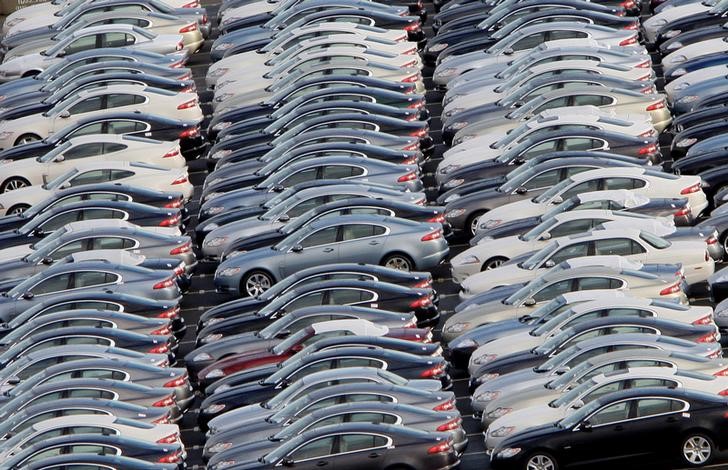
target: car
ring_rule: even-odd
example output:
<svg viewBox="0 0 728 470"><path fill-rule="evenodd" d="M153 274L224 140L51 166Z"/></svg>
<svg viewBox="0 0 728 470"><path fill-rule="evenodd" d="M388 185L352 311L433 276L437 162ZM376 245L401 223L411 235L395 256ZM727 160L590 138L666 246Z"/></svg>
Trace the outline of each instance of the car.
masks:
<svg viewBox="0 0 728 470"><path fill-rule="evenodd" d="M83 163L41 186L26 186L0 194L0 204L3 208L0 214L5 215L8 209L16 209L24 207L30 207L61 190L77 186L110 182L118 182L123 184L142 185L161 191L182 193L184 200L188 200L191 196L193 187L189 182L186 168L172 170L149 164L138 162L109 161L96 163Z"/></svg>
<svg viewBox="0 0 728 470"><path fill-rule="evenodd" d="M152 462L118 455L77 453L59 455L51 457L45 457L39 460L29 462L21 467L24 470L39 470L48 466L69 464L92 465L99 465L103 467L118 468L122 468L130 470L175 470L179 465L175 463L166 463ZM178 459L176 457L169 460Z"/></svg>
<svg viewBox="0 0 728 470"><path fill-rule="evenodd" d="M443 330L443 339L450 341L462 334L478 326L506 319L516 318L529 313L553 298L576 287L585 290L597 289L602 290L629 289L631 294L652 297L672 297L685 300L682 290L681 270L671 270L661 274L592 265L575 268L559 267L540 275L524 285L517 285L509 289L502 289L503 293L493 292L492 298L479 299L475 296L444 323ZM498 274L495 268L493 274Z"/></svg>
<svg viewBox="0 0 728 470"><path fill-rule="evenodd" d="M675 449L683 465L702 465L710 462L723 444L719 428L726 401L722 396L678 388L656 387L633 389L607 394L560 421L558 427L551 424L518 433L505 439L498 448L493 449L494 458L491 463L494 469L518 468L530 461L538 461L539 464L576 463L597 458L625 457L636 452L665 455L665 448ZM569 444L578 451L581 447L580 442L592 443L603 434L613 439L614 446L605 446L595 450L590 444L588 454L570 451L568 457L561 453L559 439L568 439ZM623 439L624 433L613 434L617 425L634 429L643 439ZM683 427L694 427L694 420L679 419L683 412L700 418L704 428L692 431ZM673 415L676 419L666 423L665 416ZM717 441L713 441L707 433L716 437ZM504 450L518 448L518 452Z"/></svg>
<svg viewBox="0 0 728 470"><path fill-rule="evenodd" d="M397 423L407 427L429 431L450 431L454 434L461 434L454 438L456 448L460 451L467 439L462 437L461 417L455 410L441 412L401 403L377 402L366 402L362 403L348 403L322 408L304 416L287 426L280 423L263 421L264 425L254 431L248 426L245 439L237 429L216 433L206 440L202 458L207 459L214 456L222 459L234 452L236 447L273 436L279 441L287 440L307 430L328 424L329 421L344 422L365 420L369 422L390 424Z"/></svg>

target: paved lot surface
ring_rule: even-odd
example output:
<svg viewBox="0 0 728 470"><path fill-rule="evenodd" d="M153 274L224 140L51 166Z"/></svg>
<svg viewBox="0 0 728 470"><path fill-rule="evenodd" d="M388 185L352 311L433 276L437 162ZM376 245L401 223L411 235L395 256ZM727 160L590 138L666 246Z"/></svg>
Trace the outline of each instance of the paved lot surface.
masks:
<svg viewBox="0 0 728 470"><path fill-rule="evenodd" d="M215 265L201 263L194 277L192 287L182 302L182 312L189 327L180 349L180 358L193 347L196 330L195 326L201 313L210 307L229 299L215 292L212 281ZM453 389L458 400L457 404L464 418L463 424L469 435L470 443L462 459L461 470L485 470L489 469L487 456L484 451L481 432L469 406L469 396L467 390L467 375L462 371L453 371L454 383ZM196 428L197 409L194 405L181 422L183 439L188 449L187 467L194 469L205 468L201 458L201 451L205 435ZM454 306L458 303L457 287L449 276L449 265L442 265L433 272L435 287L440 294L441 302L440 307L444 321L453 311ZM191 68L200 93L203 111L208 115L212 112L209 103L213 93L205 91L204 77L210 64L209 49L212 41L208 40L202 51L193 56L188 64ZM439 142L441 125L440 118L442 93L430 91L427 95L428 107L432 117L430 125L432 136ZM197 187L190 207L191 213L196 213L200 189L206 175L206 166L203 161L192 161L190 165L191 182ZM432 161L425 165L423 172L431 174L437 163L437 158L442 154L444 146L439 144ZM211 19L216 18L219 2L203 0L203 4L208 10L208 14ZM463 241L451 243L451 254L455 255L467 247ZM662 469L669 468L664 463L656 462L650 469ZM728 468L728 464L716 464L710 468ZM431 76L432 69L425 69L423 74L426 78ZM426 80L428 89L432 89L430 80ZM648 469L644 464L633 468ZM433 180L429 177L424 180L427 184ZM699 303L706 299L697 299ZM208 125L204 122L203 129ZM434 333L439 334L439 328ZM431 4L429 10L433 11Z"/></svg>

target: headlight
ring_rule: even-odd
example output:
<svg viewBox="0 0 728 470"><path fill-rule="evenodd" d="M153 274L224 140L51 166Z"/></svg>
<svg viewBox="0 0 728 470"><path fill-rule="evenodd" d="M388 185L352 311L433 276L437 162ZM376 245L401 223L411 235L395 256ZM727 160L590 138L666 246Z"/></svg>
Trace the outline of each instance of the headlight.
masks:
<svg viewBox="0 0 728 470"><path fill-rule="evenodd" d="M686 95L688 96L681 97L678 101L678 103L686 104L687 103L691 103L697 100L699 96L695 95Z"/></svg>
<svg viewBox="0 0 728 470"><path fill-rule="evenodd" d="M442 77L448 77L457 74L458 70L454 68L446 68L436 73L437 76Z"/></svg>
<svg viewBox="0 0 728 470"><path fill-rule="evenodd" d="M676 36L681 33L681 30L670 30L664 33L663 32L663 37L666 38L671 38Z"/></svg>
<svg viewBox="0 0 728 470"><path fill-rule="evenodd" d="M437 170L439 174L447 174L452 172L460 168L462 166L460 165L453 164L449 164Z"/></svg>
<svg viewBox="0 0 728 470"><path fill-rule="evenodd" d="M454 108L453 108L450 110L445 112L444 114L445 118L450 117L464 110L464 108L458 107Z"/></svg>
<svg viewBox="0 0 728 470"><path fill-rule="evenodd" d="M684 138L686 139L682 139L676 143L676 147L687 147L694 144L696 141L697 143L697 138Z"/></svg>
<svg viewBox="0 0 728 470"><path fill-rule="evenodd" d="M224 42L218 44L213 48L216 50L226 50L234 46L234 43L230 43Z"/></svg>
<svg viewBox="0 0 728 470"><path fill-rule="evenodd" d="M443 50L449 45L446 43L439 43L429 48L429 52L438 52Z"/></svg>
<svg viewBox="0 0 728 470"><path fill-rule="evenodd" d="M451 349L458 348L469 348L476 347L479 345L472 339L468 338L449 345Z"/></svg>
<svg viewBox="0 0 728 470"><path fill-rule="evenodd" d="M675 86L673 90L678 91L686 89L692 85L686 81Z"/></svg>
<svg viewBox="0 0 728 470"><path fill-rule="evenodd" d="M195 362L208 361L213 359L211 355L203 352L194 356L192 359L192 362Z"/></svg>
<svg viewBox="0 0 728 470"><path fill-rule="evenodd" d="M211 160L212 159L220 159L232 153L232 150L219 150L210 155Z"/></svg>
<svg viewBox="0 0 728 470"><path fill-rule="evenodd" d="M216 274L221 277L228 277L233 276L240 273L241 269L237 267L230 267L232 268L227 268L220 271L220 272Z"/></svg>
<svg viewBox="0 0 728 470"><path fill-rule="evenodd" d="M464 209L453 209L455 210L448 211L446 212L445 217L449 219L457 218L458 217L464 214L467 211Z"/></svg>
<svg viewBox="0 0 728 470"><path fill-rule="evenodd" d="M206 335L200 339L201 344L202 343L208 343L219 339L222 338L222 334L217 333L219 334L210 334Z"/></svg>
<svg viewBox="0 0 728 470"><path fill-rule="evenodd" d="M488 418L492 419L496 419L501 417L511 412L513 408L503 408L499 407L494 410L488 413Z"/></svg>
<svg viewBox="0 0 728 470"><path fill-rule="evenodd" d="M456 99L460 97L462 95L455 94L449 97L445 97L444 102L443 100L443 105L446 105L452 102Z"/></svg>
<svg viewBox="0 0 728 470"><path fill-rule="evenodd" d="M454 130L459 130L467 126L469 122L465 121L460 121L452 124L449 127Z"/></svg>
<svg viewBox="0 0 728 470"><path fill-rule="evenodd" d="M465 142L470 140L476 137L476 135L468 134L467 134L453 140L453 146L458 145Z"/></svg>
<svg viewBox="0 0 728 470"><path fill-rule="evenodd" d="M220 95L216 97L215 96L215 101L218 102L222 102L233 96L233 94L231 93L224 93Z"/></svg>
<svg viewBox="0 0 728 470"><path fill-rule="evenodd" d="M6 23L6 26L9 28L20 23L20 22L25 21L26 18L22 17L18 17L20 18L15 18Z"/></svg>
<svg viewBox="0 0 728 470"><path fill-rule="evenodd" d="M475 264L479 264L480 262L479 258L477 256L473 255L469 255L465 257L461 260L456 263L460 265Z"/></svg>
<svg viewBox="0 0 728 470"><path fill-rule="evenodd" d="M502 459L511 458L515 456L521 452L521 448L506 448L502 450L497 452L496 455L499 458L504 458Z"/></svg>
<svg viewBox="0 0 728 470"><path fill-rule="evenodd" d="M460 198L461 196L458 194L453 194L445 198L444 202L447 203L454 201Z"/></svg>
<svg viewBox="0 0 728 470"><path fill-rule="evenodd" d="M682 44L679 40L668 45L666 49L669 50L675 50L680 48L684 46Z"/></svg>
<svg viewBox="0 0 728 470"><path fill-rule="evenodd" d="M221 206L215 206L205 210L206 214L213 215L217 214L223 211L225 208Z"/></svg>
<svg viewBox="0 0 728 470"><path fill-rule="evenodd" d="M491 401L496 399L501 395L501 391L486 391L481 393L477 393L477 394L473 396L476 401L485 402Z"/></svg>
<svg viewBox="0 0 728 470"><path fill-rule="evenodd" d="M215 223L211 223L209 224L208 224L203 227L203 231L211 231L217 228L219 228L219 225Z"/></svg>
<svg viewBox="0 0 728 470"><path fill-rule="evenodd" d="M489 436L495 438L500 438L505 437L511 434L515 429L514 427L510 426L504 426L506 427L501 427L489 433Z"/></svg>
<svg viewBox="0 0 728 470"><path fill-rule="evenodd" d="M224 442L222 443L218 443L208 448L208 451L212 453L218 453L226 450L232 447L232 443L230 442Z"/></svg>
<svg viewBox="0 0 728 470"><path fill-rule="evenodd" d="M672 64L681 63L686 61L687 59L688 58L684 55L677 55L679 56L672 57L669 62Z"/></svg>
<svg viewBox="0 0 728 470"><path fill-rule="evenodd" d="M225 122L220 122L214 125L213 124L212 130L219 131L223 130L231 126L233 122L227 121L223 121Z"/></svg>
<svg viewBox="0 0 728 470"><path fill-rule="evenodd" d="M463 331L470 326L470 322L458 322L460 323L455 323L446 327L446 331L453 333L458 333Z"/></svg>
<svg viewBox="0 0 728 470"><path fill-rule="evenodd" d="M481 365L490 362L494 361L498 356L497 354L484 354L473 358L473 363L477 365Z"/></svg>
<svg viewBox="0 0 728 470"><path fill-rule="evenodd" d="M481 224L480 224L479 228L484 229L490 229L495 227L501 224L503 220L499 219L489 219L489 220Z"/></svg>
<svg viewBox="0 0 728 470"><path fill-rule="evenodd" d="M218 67L220 68L217 68L211 72L209 74L210 77L215 78L219 77L225 74L229 71L229 68L222 67Z"/></svg>
<svg viewBox="0 0 728 470"><path fill-rule="evenodd" d="M495 379L499 377L499 373L488 373L490 374L485 374L479 377L478 376L477 382L481 384Z"/></svg>
<svg viewBox="0 0 728 470"><path fill-rule="evenodd" d="M216 368L207 373L205 377L208 378L218 378L224 376L224 374L222 370Z"/></svg>
<svg viewBox="0 0 728 470"><path fill-rule="evenodd" d="M461 185L464 183L464 179L459 178L457 179L450 180L443 185L443 187L447 189L451 189Z"/></svg>
<svg viewBox="0 0 728 470"><path fill-rule="evenodd" d="M687 73L687 70L684 68L677 68L679 69L675 69L672 74L674 76L681 76Z"/></svg>
<svg viewBox="0 0 728 470"><path fill-rule="evenodd" d="M207 407L204 410L205 413L212 414L218 413L224 409L225 409L225 405L223 404L215 404Z"/></svg>
<svg viewBox="0 0 728 470"><path fill-rule="evenodd" d="M215 198L220 196L225 193L215 192L213 192L208 194L204 197L205 202L206 201L207 201Z"/></svg>
<svg viewBox="0 0 728 470"><path fill-rule="evenodd" d="M210 240L206 241L205 241L204 245L210 247L218 247L222 245L226 241L228 237L216 237Z"/></svg>

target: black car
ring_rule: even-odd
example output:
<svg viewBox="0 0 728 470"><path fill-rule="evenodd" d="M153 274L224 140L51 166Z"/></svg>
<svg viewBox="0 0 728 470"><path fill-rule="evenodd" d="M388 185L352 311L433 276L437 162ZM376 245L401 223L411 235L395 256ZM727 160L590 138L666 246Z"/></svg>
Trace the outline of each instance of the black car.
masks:
<svg viewBox="0 0 728 470"><path fill-rule="evenodd" d="M61 205L50 208L45 208L42 212L34 210L32 218L27 217L27 212L21 216L14 216L0 217L0 248L31 244L69 223L85 220L106 219L121 219L140 226L151 227L175 227L180 226L182 216L180 209L156 207L140 203L121 200L107 200L94 198ZM184 229L183 225L179 228Z"/></svg>
<svg viewBox="0 0 728 470"><path fill-rule="evenodd" d="M162 463L158 461L147 461L136 458L119 455L86 453L86 451L103 450L101 446L97 449L94 445L86 449L79 445L79 453L51 456L28 462L21 467L22 470L46 470L50 468L58 469L63 468L71 468L76 467L81 468L104 469L145 470L175 470L179 468L179 463ZM182 457L172 456L169 461L182 460ZM76 450L72 447L67 450ZM64 451L67 448L63 446Z"/></svg>
<svg viewBox="0 0 728 470"><path fill-rule="evenodd" d="M699 174L705 171L725 165L728 160L728 151L719 149L713 152L691 156L685 156L671 164L670 169L675 173L681 175L690 175Z"/></svg>
<svg viewBox="0 0 728 470"><path fill-rule="evenodd" d="M677 36L684 32L691 31L701 28L705 28L709 26L715 26L724 24L726 22L725 18L728 13L728 6L718 2L712 7L677 18L670 21L660 27L653 45L658 48L669 39Z"/></svg>
<svg viewBox="0 0 728 470"><path fill-rule="evenodd" d="M723 104L707 107L702 107L676 117L673 120L670 130L674 135L685 130L693 127L710 123L714 121L719 121L728 118L728 102Z"/></svg>
<svg viewBox="0 0 728 470"><path fill-rule="evenodd" d="M441 223L448 229L444 216L444 208L435 206L421 206L400 201L368 198L351 198L324 204L302 214L294 220L275 230L267 231L254 236L248 236L234 241L228 244L222 255L222 259L227 258L232 253L238 251L248 251L252 249L275 244L304 225L319 218L334 215L343 215L355 213L372 213L403 218L420 222ZM207 219L207 223L220 226L238 219L234 210L230 213L224 213ZM196 231L197 238L206 236L206 224L202 224Z"/></svg>
<svg viewBox="0 0 728 470"><path fill-rule="evenodd" d="M696 28L691 28L671 37L663 42L659 45L659 51L663 56L688 45L707 40L717 38L723 38L728 36L728 27L723 23L715 25L701 25Z"/></svg>
<svg viewBox="0 0 728 470"><path fill-rule="evenodd" d="M235 123L242 122L249 119L266 116L274 116L277 111L285 112L313 103L332 101L338 101L342 99L377 103L390 106L413 109L420 109L420 116L425 111L421 108L424 104L424 95L414 94L414 83L395 82L368 76L358 76L350 77L345 81L330 81L336 75L326 75L321 77L298 81L295 85L295 91L287 89L278 92L266 100L255 105L244 106L222 111L213 117L208 127L208 136L209 140L215 140L219 132L223 131Z"/></svg>
<svg viewBox="0 0 728 470"><path fill-rule="evenodd" d="M420 378L439 379L446 388L452 384L447 370L449 366L443 357L418 355L386 349L375 349L359 346L351 346L324 350L309 354L305 349L278 366L268 366L246 371L238 376L239 384L223 391L219 391L206 398L201 405L197 421L203 425L221 411L221 407L212 407L213 404L225 403L227 410L266 400L277 394L280 390L299 378L320 370L359 366L384 368L406 379L415 379ZM218 377L212 377L199 384L204 387Z"/></svg>
<svg viewBox="0 0 728 470"><path fill-rule="evenodd" d="M708 464L715 458L718 451L728 447L728 436L725 431L724 422L728 400L722 396L681 388L635 388L607 394L591 402L560 421L528 429L507 438L492 453L491 466L496 470L521 469L534 462L556 468L603 462L631 461L648 459L652 464L657 459L679 459L679 466L700 466ZM595 447L594 442L602 443Z"/></svg>
<svg viewBox="0 0 728 470"><path fill-rule="evenodd" d="M678 160L687 154L692 146L708 138L725 133L728 128L728 116L723 116L704 123L697 124L682 130L676 133L671 143L670 154L674 160Z"/></svg>
<svg viewBox="0 0 728 470"><path fill-rule="evenodd" d="M112 455L128 457L153 463L157 469L156 463L171 463L179 465L184 459L184 446L180 443L154 443L114 434L102 434L71 434L45 439L41 441L27 446L21 451L4 461L0 467L4 469L19 469L35 461L41 463L47 462L40 455L46 453L51 456L61 454L83 454L94 453L103 456Z"/></svg>
<svg viewBox="0 0 728 470"><path fill-rule="evenodd" d="M283 443L267 441L250 444L237 448L236 456L241 460L231 460L236 463L228 467L226 460L224 468L235 469L273 469L281 466L294 466L298 468L313 468L334 465L352 469L367 468L375 470L389 468L398 464L403 466L398 468L422 468L442 470L452 468L459 463L458 453L455 449L452 436L447 433L425 431L408 427L388 424L360 423L341 423L309 430ZM211 470L224 467L210 466Z"/></svg>
<svg viewBox="0 0 728 470"><path fill-rule="evenodd" d="M728 62L728 56L722 52L715 53L698 56L671 67L665 67L663 75L667 83L687 73L713 66L724 65ZM700 109L702 106L696 106L695 109Z"/></svg>

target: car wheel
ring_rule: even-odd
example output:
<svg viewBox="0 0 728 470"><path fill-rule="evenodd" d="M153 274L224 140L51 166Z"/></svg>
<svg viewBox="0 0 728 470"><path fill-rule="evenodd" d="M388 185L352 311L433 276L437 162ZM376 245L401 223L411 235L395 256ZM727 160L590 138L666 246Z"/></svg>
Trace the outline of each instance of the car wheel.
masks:
<svg viewBox="0 0 728 470"><path fill-rule="evenodd" d="M21 214L27 210L30 206L26 204L18 204L13 206L7 211L7 215L17 215Z"/></svg>
<svg viewBox="0 0 728 470"><path fill-rule="evenodd" d="M410 258L406 255L397 253L397 254L388 255L382 262L381 264L386 267L402 271L412 271L414 264Z"/></svg>
<svg viewBox="0 0 728 470"><path fill-rule="evenodd" d="M719 239L721 240L723 245L724 251L724 259L728 258L728 231L727 231L722 234L721 234Z"/></svg>
<svg viewBox="0 0 728 470"><path fill-rule="evenodd" d="M524 470L558 470L558 465L555 459L549 454L540 452L536 452L529 457L526 461L525 465Z"/></svg>
<svg viewBox="0 0 728 470"><path fill-rule="evenodd" d="M683 439L681 449L681 456L684 463L690 466L697 467L704 466L711 462L714 456L714 445L712 440L707 435L700 433L690 433Z"/></svg>
<svg viewBox="0 0 728 470"><path fill-rule="evenodd" d="M483 265L481 270L484 271L494 269L500 266L505 262L509 260L508 259L504 257L493 257L489 259L488 259Z"/></svg>
<svg viewBox="0 0 728 470"><path fill-rule="evenodd" d="M30 186L30 183L26 180L22 178L18 177L12 177L3 182L4 183L0 187L0 193L4 193L25 187Z"/></svg>
<svg viewBox="0 0 728 470"><path fill-rule="evenodd" d="M257 297L270 288L274 282L272 276L264 271L256 270L257 271L252 271L244 276L241 283L240 290L241 294L252 297Z"/></svg>
<svg viewBox="0 0 728 470"><path fill-rule="evenodd" d="M467 223L465 228L468 230L471 237L475 236L480 217L486 212L484 211L478 211L470 216Z"/></svg>
<svg viewBox="0 0 728 470"><path fill-rule="evenodd" d="M15 141L15 145L22 145L41 140L40 136L39 136L35 134L29 134L31 133L27 134L23 134Z"/></svg>

